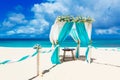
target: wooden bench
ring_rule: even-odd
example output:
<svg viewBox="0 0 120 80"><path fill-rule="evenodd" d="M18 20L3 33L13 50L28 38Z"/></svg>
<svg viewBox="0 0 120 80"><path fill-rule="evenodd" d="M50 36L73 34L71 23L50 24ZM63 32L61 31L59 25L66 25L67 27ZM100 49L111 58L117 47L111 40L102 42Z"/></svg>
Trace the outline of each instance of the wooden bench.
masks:
<svg viewBox="0 0 120 80"><path fill-rule="evenodd" d="M74 61L75 59L75 57L73 51L76 49L63 48L65 49L61 49L64 51L63 56L63 61L65 61L65 56L67 51L71 51L72 57Z"/></svg>

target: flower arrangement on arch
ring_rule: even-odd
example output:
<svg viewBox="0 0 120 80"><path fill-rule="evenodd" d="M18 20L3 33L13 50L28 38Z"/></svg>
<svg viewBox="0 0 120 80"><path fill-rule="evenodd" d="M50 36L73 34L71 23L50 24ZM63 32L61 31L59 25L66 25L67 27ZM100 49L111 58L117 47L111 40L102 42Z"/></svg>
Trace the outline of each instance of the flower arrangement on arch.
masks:
<svg viewBox="0 0 120 80"><path fill-rule="evenodd" d="M89 17L90 16L86 17L80 16L75 17L71 16L59 16L58 15L57 20L61 22L66 22L64 21L69 22L87 22L92 23L94 21L93 18Z"/></svg>

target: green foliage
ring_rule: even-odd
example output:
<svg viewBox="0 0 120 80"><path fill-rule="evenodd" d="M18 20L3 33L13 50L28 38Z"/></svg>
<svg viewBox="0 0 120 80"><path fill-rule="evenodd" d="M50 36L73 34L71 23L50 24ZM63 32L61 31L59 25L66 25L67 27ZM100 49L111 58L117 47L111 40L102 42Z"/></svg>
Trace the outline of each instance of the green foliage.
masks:
<svg viewBox="0 0 120 80"><path fill-rule="evenodd" d="M87 22L92 23L94 20L90 17L76 16L78 17L68 16L58 16L57 19L58 21L63 22Z"/></svg>
<svg viewBox="0 0 120 80"><path fill-rule="evenodd" d="M39 44L37 44L33 46L33 48L38 50L42 48Z"/></svg>
<svg viewBox="0 0 120 80"><path fill-rule="evenodd" d="M74 18L75 17L69 16L58 16L57 19L58 21L62 22L66 21L67 22L73 22Z"/></svg>

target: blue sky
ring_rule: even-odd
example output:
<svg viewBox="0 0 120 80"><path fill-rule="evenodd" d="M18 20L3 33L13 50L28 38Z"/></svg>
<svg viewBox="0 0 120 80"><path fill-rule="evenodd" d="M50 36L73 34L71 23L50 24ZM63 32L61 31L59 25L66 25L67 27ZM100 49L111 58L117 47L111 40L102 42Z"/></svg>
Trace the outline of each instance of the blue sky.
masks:
<svg viewBox="0 0 120 80"><path fill-rule="evenodd" d="M90 16L94 18L95 22L93 23L92 38L95 39L120 39L120 4L119 6L120 0L1 0L0 5L0 38L49 38L49 34L51 26L54 22L57 16L62 15L70 15L77 16L81 15L86 16Z"/></svg>

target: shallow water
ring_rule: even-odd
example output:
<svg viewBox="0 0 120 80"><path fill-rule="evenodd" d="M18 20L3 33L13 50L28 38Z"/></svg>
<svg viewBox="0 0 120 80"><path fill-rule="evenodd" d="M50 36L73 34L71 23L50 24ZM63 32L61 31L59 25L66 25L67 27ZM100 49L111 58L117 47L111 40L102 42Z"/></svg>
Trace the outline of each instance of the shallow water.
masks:
<svg viewBox="0 0 120 80"><path fill-rule="evenodd" d="M23 40L25 39L19 40L20 39L16 40L11 40L5 39L7 40L0 40L0 46L3 47L32 47L36 44L39 44L43 47L51 47L51 44L49 40L31 40L33 39L27 40ZM120 40L93 40L92 45L95 47L120 47ZM70 47L75 47L77 44L72 40L66 40L60 45L63 47L67 47L65 46ZM84 47L86 46L81 43L81 46Z"/></svg>

